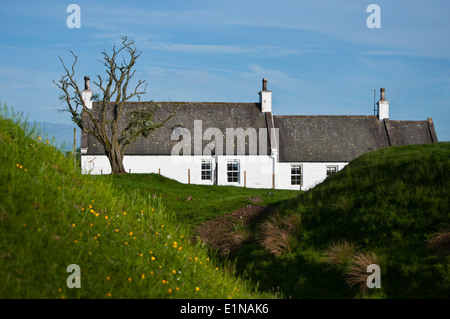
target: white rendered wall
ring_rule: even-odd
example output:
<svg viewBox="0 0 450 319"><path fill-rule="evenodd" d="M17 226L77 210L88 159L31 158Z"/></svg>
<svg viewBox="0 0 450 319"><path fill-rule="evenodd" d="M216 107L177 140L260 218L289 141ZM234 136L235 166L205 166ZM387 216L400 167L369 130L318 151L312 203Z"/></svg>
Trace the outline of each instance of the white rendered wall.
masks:
<svg viewBox="0 0 450 319"><path fill-rule="evenodd" d="M218 180L217 184L219 185L244 186L250 188L272 188L272 172L273 162L271 156L218 156L218 165L219 169L218 174ZM227 161L238 160L239 162L239 182L228 182L227 171Z"/></svg>
<svg viewBox="0 0 450 319"><path fill-rule="evenodd" d="M223 185L253 188L265 188L270 189L273 185L272 175L274 164L272 156L220 156L216 157L208 156L125 156L124 161L125 171L133 173L159 173L164 176L178 181L184 183L211 185L214 183L214 171L216 160L218 164L217 185ZM339 171L345 167L349 163L341 162L338 163L332 162L326 163L275 163L275 189L281 189L300 190L300 185L291 185L291 165L302 165L302 190L307 190L317 185L326 179L327 166L337 166ZM111 174L110 165L108 159L105 155L100 156L82 155L82 172L85 174ZM227 173L227 162L230 160L239 160L239 182L228 182ZM202 160L211 160L211 180L201 180L201 166Z"/></svg>
<svg viewBox="0 0 450 319"><path fill-rule="evenodd" d="M388 119L389 119L389 102L387 101L379 101L378 104L378 113L379 120Z"/></svg>
<svg viewBox="0 0 450 319"><path fill-rule="evenodd" d="M313 187L322 182L326 179L327 166L337 166L337 171L339 171L345 167L349 163L343 162L338 162L340 163L332 162L325 163L319 162L321 163L278 163L275 176L276 184L276 189L283 189L300 190L300 185L291 185L291 165L298 165L302 166L302 181L301 190L307 190Z"/></svg>

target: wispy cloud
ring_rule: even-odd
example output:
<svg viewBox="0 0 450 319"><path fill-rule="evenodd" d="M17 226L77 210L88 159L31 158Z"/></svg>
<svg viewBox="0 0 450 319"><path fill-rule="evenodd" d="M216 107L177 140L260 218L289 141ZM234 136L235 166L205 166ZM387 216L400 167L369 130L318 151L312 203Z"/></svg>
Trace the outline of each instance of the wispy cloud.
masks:
<svg viewBox="0 0 450 319"><path fill-rule="evenodd" d="M379 51L365 51L364 54L367 55L390 56L410 56L415 55L411 52L407 51L387 50L381 50Z"/></svg>

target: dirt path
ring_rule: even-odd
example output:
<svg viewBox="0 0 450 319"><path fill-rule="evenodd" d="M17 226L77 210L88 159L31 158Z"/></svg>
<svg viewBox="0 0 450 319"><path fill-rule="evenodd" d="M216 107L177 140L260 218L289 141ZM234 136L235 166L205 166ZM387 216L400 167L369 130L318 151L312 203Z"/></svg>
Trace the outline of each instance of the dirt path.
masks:
<svg viewBox="0 0 450 319"><path fill-rule="evenodd" d="M213 249L217 249L220 255L226 255L240 246L249 239L245 231L239 226L249 226L257 222L258 220L274 211L271 207L256 205L263 201L257 197L249 198L253 203L234 211L233 213L224 215L212 220L203 223L195 230L198 235L197 238L208 244Z"/></svg>

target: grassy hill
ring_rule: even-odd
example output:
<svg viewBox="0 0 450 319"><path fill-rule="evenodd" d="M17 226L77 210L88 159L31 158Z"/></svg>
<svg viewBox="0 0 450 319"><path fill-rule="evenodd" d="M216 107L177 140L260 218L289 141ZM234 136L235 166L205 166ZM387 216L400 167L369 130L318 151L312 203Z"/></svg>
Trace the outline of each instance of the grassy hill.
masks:
<svg viewBox="0 0 450 319"><path fill-rule="evenodd" d="M297 298L448 298L450 290L449 252L450 234L450 143L400 147L393 147L366 154L356 159L343 170L316 187L279 207L277 218L270 217L252 228L252 240L235 254L238 272L251 280L260 281L262 290L280 289L286 296ZM379 264L381 271L381 289L367 289L366 280L369 275L366 271L369 264Z"/></svg>
<svg viewBox="0 0 450 319"><path fill-rule="evenodd" d="M52 146L52 139L24 123L20 115L14 115L5 107L0 112L0 267L0 298L273 298L279 291L284 298L448 298L450 289L449 225L450 219L450 143L389 148L363 155L310 191L305 192L214 186L185 185L158 175L84 176L75 169L71 159ZM274 205L277 211L263 219L247 225L237 224L230 236L239 238L238 248L223 260L205 246L191 239L195 229L202 223L250 204L255 197L263 201L259 205ZM381 289L364 289L368 264L378 264L381 270ZM81 289L69 289L66 284L69 264L78 264L81 270Z"/></svg>
<svg viewBox="0 0 450 319"><path fill-rule="evenodd" d="M111 178L84 176L74 169L72 159L65 156L52 145L52 140L34 128L27 126L20 115L15 115L4 106L0 113L0 243L0 298L230 298L273 298L270 294L255 292L248 283L236 277L230 269L218 265L201 244L189 241L188 229L176 221L176 215L166 211L159 198L132 190L123 193ZM80 266L80 289L69 289L66 282L72 271L67 272L68 266L73 264ZM76 278L71 277L70 281L75 282Z"/></svg>

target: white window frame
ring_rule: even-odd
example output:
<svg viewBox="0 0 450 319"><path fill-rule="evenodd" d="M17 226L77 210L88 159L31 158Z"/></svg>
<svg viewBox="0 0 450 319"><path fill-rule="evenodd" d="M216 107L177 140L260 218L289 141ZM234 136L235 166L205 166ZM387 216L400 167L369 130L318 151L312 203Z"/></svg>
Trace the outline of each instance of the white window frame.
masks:
<svg viewBox="0 0 450 319"><path fill-rule="evenodd" d="M212 161L210 160L201 160L201 180L204 181L211 181L212 177ZM210 165L209 166L209 168L204 168L204 164ZM207 176L204 175L209 175L209 178L203 178Z"/></svg>
<svg viewBox="0 0 450 319"><path fill-rule="evenodd" d="M290 176L291 180L291 185L298 185L302 186L303 169L303 165L299 164L292 164L291 167L291 172ZM297 168L299 169L299 173L293 173L293 169L297 169ZM293 180L294 177L299 177L294 180L298 180L298 183L293 183L294 179Z"/></svg>
<svg viewBox="0 0 450 319"><path fill-rule="evenodd" d="M328 177L338 172L338 166L336 165L327 165L326 168L326 176ZM335 171L333 172L329 171L329 169L334 169Z"/></svg>
<svg viewBox="0 0 450 319"><path fill-rule="evenodd" d="M237 185L240 181L240 161L238 160L227 160L227 166L226 170L227 174L227 182L230 183L237 183ZM233 170L229 170L229 165L234 165L232 164L237 165L237 170L231 169ZM232 173L231 179L233 179L230 182L230 173Z"/></svg>

